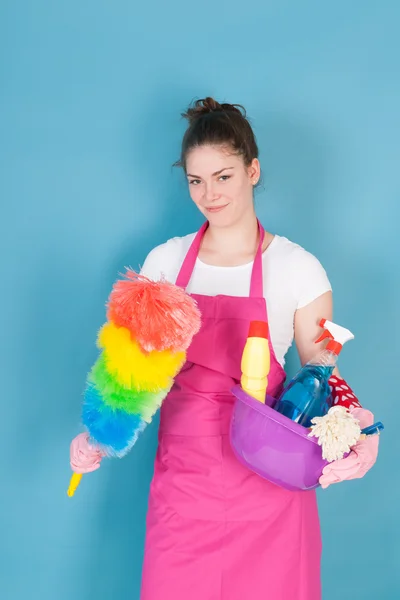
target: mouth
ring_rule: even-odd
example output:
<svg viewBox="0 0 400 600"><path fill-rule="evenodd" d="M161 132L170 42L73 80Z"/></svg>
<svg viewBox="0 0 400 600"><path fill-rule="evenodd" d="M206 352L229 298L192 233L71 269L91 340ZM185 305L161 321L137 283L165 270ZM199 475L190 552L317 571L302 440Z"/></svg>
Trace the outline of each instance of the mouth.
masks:
<svg viewBox="0 0 400 600"><path fill-rule="evenodd" d="M206 207L207 212L213 213L222 211L227 205L221 205L223 206L211 207Z"/></svg>

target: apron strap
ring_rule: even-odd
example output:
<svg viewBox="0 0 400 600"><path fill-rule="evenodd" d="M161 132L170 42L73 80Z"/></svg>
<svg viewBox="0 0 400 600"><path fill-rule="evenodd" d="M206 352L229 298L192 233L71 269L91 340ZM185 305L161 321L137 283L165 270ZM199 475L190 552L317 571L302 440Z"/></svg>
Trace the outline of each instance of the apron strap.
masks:
<svg viewBox="0 0 400 600"><path fill-rule="evenodd" d="M208 227L208 221L206 221L199 230L196 235L186 255L176 280L176 285L185 289L187 288L193 272L200 248L202 239L206 230Z"/></svg>
<svg viewBox="0 0 400 600"><path fill-rule="evenodd" d="M253 264L250 286L250 297L264 298L263 283L263 276L262 253L262 248L264 240L265 234L264 229L259 220L257 220L259 229L259 242L255 258Z"/></svg>
<svg viewBox="0 0 400 600"><path fill-rule="evenodd" d="M196 235L186 255L176 280L176 285L186 289L191 279L200 248L203 237L208 227L208 221L206 221L199 230ZM257 250L253 265L250 286L250 297L263 298L263 279L262 256L262 248L265 232L260 222L257 219L259 231L259 241Z"/></svg>

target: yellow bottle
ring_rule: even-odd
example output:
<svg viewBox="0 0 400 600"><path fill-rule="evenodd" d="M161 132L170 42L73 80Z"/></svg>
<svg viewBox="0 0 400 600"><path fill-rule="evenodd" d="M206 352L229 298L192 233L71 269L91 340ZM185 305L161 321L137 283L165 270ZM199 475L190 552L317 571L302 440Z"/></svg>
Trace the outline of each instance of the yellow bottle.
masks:
<svg viewBox="0 0 400 600"><path fill-rule="evenodd" d="M265 403L266 392L268 384L268 377L270 369L270 353L268 341L268 323L263 321L251 321L248 336L242 356L241 367L242 372L241 383L241 387L245 392L261 402Z"/></svg>

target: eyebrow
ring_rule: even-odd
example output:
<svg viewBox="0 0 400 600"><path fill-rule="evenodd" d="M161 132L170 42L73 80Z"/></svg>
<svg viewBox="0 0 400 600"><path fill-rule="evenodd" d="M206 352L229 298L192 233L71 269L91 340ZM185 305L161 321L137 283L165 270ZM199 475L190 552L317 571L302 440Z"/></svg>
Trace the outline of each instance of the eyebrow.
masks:
<svg viewBox="0 0 400 600"><path fill-rule="evenodd" d="M221 174L222 172L226 170L232 169L235 167L231 166L233 167L226 167L218 171L213 173L212 176L217 176ZM188 173L187 172L187 177L189 177L197 179L202 179L199 176Z"/></svg>

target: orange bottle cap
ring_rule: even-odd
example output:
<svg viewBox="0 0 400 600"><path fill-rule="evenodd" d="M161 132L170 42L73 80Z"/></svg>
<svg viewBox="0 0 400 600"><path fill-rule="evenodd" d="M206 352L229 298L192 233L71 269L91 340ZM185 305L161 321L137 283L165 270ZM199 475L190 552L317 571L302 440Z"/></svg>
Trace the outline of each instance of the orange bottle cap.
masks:
<svg viewBox="0 0 400 600"><path fill-rule="evenodd" d="M250 338L256 337L261 338L268 339L269 330L268 325L268 323L264 321L251 321L248 336Z"/></svg>
<svg viewBox="0 0 400 600"><path fill-rule="evenodd" d="M341 351L343 346L338 342L334 340L330 340L327 345L326 348L328 350L337 355L339 355Z"/></svg>

